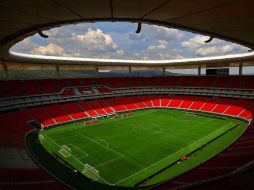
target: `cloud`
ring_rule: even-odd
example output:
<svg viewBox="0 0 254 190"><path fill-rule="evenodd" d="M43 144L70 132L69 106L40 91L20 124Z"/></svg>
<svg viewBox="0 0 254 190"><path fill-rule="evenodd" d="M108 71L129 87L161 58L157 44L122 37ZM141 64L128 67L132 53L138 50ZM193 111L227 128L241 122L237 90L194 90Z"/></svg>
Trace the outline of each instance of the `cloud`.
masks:
<svg viewBox="0 0 254 190"><path fill-rule="evenodd" d="M144 24L143 23L141 33L137 34L135 32L136 25L134 24L128 23L124 25L123 22L116 30L106 27L119 26L115 24L106 25L105 23L101 24L81 24L64 26L44 31L50 38L44 39L37 34L32 37L27 38L14 46L12 50L19 52L44 55L67 56L93 58L127 59L155 60L180 59L190 57L199 57L230 54L244 52L248 49L239 45L216 39L214 39L209 43L203 42L208 39L208 37L185 32L175 29L163 27Z"/></svg>
<svg viewBox="0 0 254 190"><path fill-rule="evenodd" d="M160 60L177 59L181 59L185 57L182 54L181 50L180 50L176 48L168 48L168 44L166 41L162 40L158 40L155 44L148 46L146 49L139 51L133 53L132 56L134 59L153 60Z"/></svg>
<svg viewBox="0 0 254 190"><path fill-rule="evenodd" d="M124 51L118 47L118 46L113 40L110 35L103 32L102 30L98 29L89 29L83 34L78 34L74 32L72 32L70 37L59 40L58 41L52 40L53 44L54 42L56 43L60 46L64 48L66 53L73 56L85 57L102 58L107 58L111 57L118 58L124 55Z"/></svg>
<svg viewBox="0 0 254 190"><path fill-rule="evenodd" d="M31 41L31 38L27 38L23 43L16 46L14 50L18 50L20 52L34 54L44 55L67 56L80 57L103 58L120 58L124 56L125 52L115 43L110 35L103 32L102 30L94 28L84 28L84 30L79 29L79 31L84 33L78 33L78 32L67 27L61 27L59 28L55 28L50 30L46 32L49 37L45 45L40 45L35 43ZM20 49L24 46L27 48Z"/></svg>
<svg viewBox="0 0 254 190"><path fill-rule="evenodd" d="M144 25L141 31L142 32L138 34L134 33L135 32L129 34L129 39L134 41L138 41L149 42L156 40L163 40L167 42L168 43L176 41L181 39L184 37L184 33L181 31L176 29L172 29L164 27L158 26Z"/></svg>
<svg viewBox="0 0 254 190"><path fill-rule="evenodd" d="M50 43L50 44L44 47L45 46L41 46L37 47L30 51L31 54L41 55L56 56L62 56L66 55L65 50L61 47L56 44Z"/></svg>
<svg viewBox="0 0 254 190"><path fill-rule="evenodd" d="M36 48L40 46L38 44L31 41L31 38L25 38L25 39L19 42L14 46L13 46L12 50L15 51L26 53L27 53Z"/></svg>
<svg viewBox="0 0 254 190"><path fill-rule="evenodd" d="M247 51L248 49L240 45L227 42L218 39L214 39L209 43L205 43L205 42L208 38L209 37L203 36L197 35L197 36L182 42L181 45L182 47L187 49L191 55L196 56L207 56L222 55L229 54L242 53Z"/></svg>
<svg viewBox="0 0 254 190"><path fill-rule="evenodd" d="M158 41L159 43L155 45L151 45L146 49L149 51L157 50L161 50L166 49L167 43L167 42L163 40L160 40Z"/></svg>

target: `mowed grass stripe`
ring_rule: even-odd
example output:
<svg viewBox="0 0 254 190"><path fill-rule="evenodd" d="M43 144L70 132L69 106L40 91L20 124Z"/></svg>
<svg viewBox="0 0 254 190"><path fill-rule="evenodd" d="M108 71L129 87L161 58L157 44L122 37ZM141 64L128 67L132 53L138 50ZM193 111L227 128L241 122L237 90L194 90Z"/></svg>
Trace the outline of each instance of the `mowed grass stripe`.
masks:
<svg viewBox="0 0 254 190"><path fill-rule="evenodd" d="M139 171L128 177L119 181L114 185L116 185L134 176L135 176L136 179L143 179L141 178L137 177L138 174L145 171L146 170L152 170L148 172L145 173L157 173L155 172L164 168L164 167L173 163L181 158L181 156L187 155L188 154L200 147L204 145L226 131L230 130L231 128L235 126L235 124L233 123L229 123L229 124L208 135L199 140L176 152L166 157L144 169ZM153 168L153 166L160 165L163 168L155 167L157 168ZM150 176L145 176L144 179ZM141 176L143 176L143 174L139 175ZM164 162L166 163L161 163Z"/></svg>
<svg viewBox="0 0 254 190"><path fill-rule="evenodd" d="M88 163L98 169L102 178L110 184L130 186L150 175L169 164L172 161L165 159L171 155L172 160L179 159L181 151L187 147L192 146L201 139L214 132L219 130L223 131L226 125L233 121L231 119L221 120L212 119L208 117L186 114L187 112L175 110L158 109L154 110L145 110L136 112L130 117L115 119L101 119L99 124L84 128L82 123L78 125L73 125L76 130L71 130L72 128L70 124L63 127L54 128L43 132L60 145L67 144L71 144L89 155L85 156L78 160L84 164ZM82 169L76 162L74 158L65 158L80 170ZM46 149L51 152L57 149L45 144ZM107 143L109 147L108 149L103 142ZM167 160L164 163L163 159ZM155 164L159 162L160 164Z"/></svg>

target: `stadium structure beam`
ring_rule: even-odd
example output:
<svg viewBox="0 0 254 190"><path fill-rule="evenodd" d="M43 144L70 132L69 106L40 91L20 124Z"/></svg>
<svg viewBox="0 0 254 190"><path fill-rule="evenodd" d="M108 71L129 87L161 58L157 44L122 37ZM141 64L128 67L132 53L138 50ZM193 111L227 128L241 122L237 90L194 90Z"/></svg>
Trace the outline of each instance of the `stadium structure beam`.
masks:
<svg viewBox="0 0 254 190"><path fill-rule="evenodd" d="M110 2L110 14L113 22L114 20L114 11L113 4L113 0L110 0L109 4Z"/></svg>
<svg viewBox="0 0 254 190"><path fill-rule="evenodd" d="M3 66L3 72L4 70L3 74L3 78L6 82L7 81L9 80L9 76L7 64L6 63L1 61Z"/></svg>
<svg viewBox="0 0 254 190"><path fill-rule="evenodd" d="M38 34L43 38L48 38L49 36L45 34L40 30L38 30Z"/></svg>
<svg viewBox="0 0 254 190"><path fill-rule="evenodd" d="M130 77L132 72L131 66L128 67L129 75Z"/></svg>
<svg viewBox="0 0 254 190"><path fill-rule="evenodd" d="M138 22L138 27L137 25L136 33L140 33L141 32L142 24L141 22Z"/></svg>
<svg viewBox="0 0 254 190"><path fill-rule="evenodd" d="M243 64L241 62L239 65L239 75L241 76L243 72Z"/></svg>
<svg viewBox="0 0 254 190"><path fill-rule="evenodd" d="M163 76L165 76L165 72L166 70L164 65L162 69L163 71Z"/></svg>
<svg viewBox="0 0 254 190"><path fill-rule="evenodd" d="M198 76L202 75L201 74L201 65L198 65Z"/></svg>
<svg viewBox="0 0 254 190"><path fill-rule="evenodd" d="M7 81L9 80L9 74L8 69L6 64L4 64L4 80Z"/></svg>
<svg viewBox="0 0 254 190"><path fill-rule="evenodd" d="M212 36L211 35L209 39L204 42L207 43L208 43L212 41L214 37Z"/></svg>
<svg viewBox="0 0 254 190"><path fill-rule="evenodd" d="M59 65L56 65L56 78L59 79L60 79L59 74Z"/></svg>
<svg viewBox="0 0 254 190"><path fill-rule="evenodd" d="M99 68L100 67L96 66L96 77L99 77Z"/></svg>

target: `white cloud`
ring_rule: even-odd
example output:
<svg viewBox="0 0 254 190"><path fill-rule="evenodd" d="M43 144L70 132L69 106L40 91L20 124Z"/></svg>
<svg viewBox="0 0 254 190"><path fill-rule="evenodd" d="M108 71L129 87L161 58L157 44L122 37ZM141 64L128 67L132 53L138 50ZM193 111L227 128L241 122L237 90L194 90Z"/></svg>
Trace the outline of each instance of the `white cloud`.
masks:
<svg viewBox="0 0 254 190"><path fill-rule="evenodd" d="M164 40L159 40L158 43L159 44L153 45L148 46L147 50L149 51L158 50L162 50L167 48L167 42Z"/></svg>
<svg viewBox="0 0 254 190"><path fill-rule="evenodd" d="M22 52L26 53L38 47L39 47L39 45L33 42L32 42L30 38L25 38L25 39L21 41L14 46L13 45L13 50L16 51Z"/></svg>
<svg viewBox="0 0 254 190"><path fill-rule="evenodd" d="M242 53L247 51L247 48L244 47L236 44L226 42L218 39L214 39L209 43L205 43L206 40L209 39L208 37L204 36L197 35L197 36L182 42L181 45L182 47L187 49L190 53L191 54L195 56L206 56L221 55L238 53Z"/></svg>
<svg viewBox="0 0 254 190"><path fill-rule="evenodd" d="M184 33L182 31L175 29L174 29L158 26L144 25L141 31L142 32L137 34L133 32L129 34L129 40L141 42L148 42L160 40L166 41L168 43L174 42L180 40L184 37Z"/></svg>
<svg viewBox="0 0 254 190"><path fill-rule="evenodd" d="M114 45L113 41L110 35L103 33L103 31L99 29L93 30L92 29L88 29L88 31L83 35L73 35L73 38L71 38L75 41L79 41L83 43L94 45L96 47L105 46L109 46Z"/></svg>
<svg viewBox="0 0 254 190"><path fill-rule="evenodd" d="M66 54L63 48L59 46L56 44L50 43L49 45L45 46L40 46L30 51L30 53L38 55L42 55L57 56L62 56L66 55Z"/></svg>
<svg viewBox="0 0 254 190"><path fill-rule="evenodd" d="M207 55L212 55L220 52L220 48L216 46L212 46L210 47L206 47L198 48L195 52L196 55L206 56Z"/></svg>
<svg viewBox="0 0 254 190"><path fill-rule="evenodd" d="M46 32L49 37L47 41L46 45L39 45L31 41L31 38L28 38L17 47L14 49L20 51L23 46L27 49L22 48L24 49L20 52L28 53L43 55L67 56L80 57L105 58L119 58L123 57L125 53L124 50L120 49L116 43L115 43L110 35L103 32L102 30L89 28L84 30L82 35L76 32L64 27L56 28L50 30Z"/></svg>
<svg viewBox="0 0 254 190"><path fill-rule="evenodd" d="M239 45L226 42L217 39L213 39L210 43L204 43L209 37L200 35L188 34L182 31L158 26L146 25L145 23L142 27L141 33L137 34L135 32L135 28L130 30L124 29L124 32L106 28L105 30L100 29L94 24L78 24L55 28L44 32L50 37L47 39L43 39L37 34L22 41L16 45L12 50L19 52L45 55L68 56L78 57L97 58L131 59L142 59L146 60L165 59L179 59L189 57L198 57L229 54L245 52L248 49Z"/></svg>

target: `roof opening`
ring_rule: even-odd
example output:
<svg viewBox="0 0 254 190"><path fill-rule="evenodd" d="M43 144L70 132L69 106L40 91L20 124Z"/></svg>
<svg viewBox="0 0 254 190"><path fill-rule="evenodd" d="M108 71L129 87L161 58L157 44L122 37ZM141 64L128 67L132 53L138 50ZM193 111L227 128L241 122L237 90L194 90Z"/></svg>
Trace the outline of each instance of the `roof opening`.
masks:
<svg viewBox="0 0 254 190"><path fill-rule="evenodd" d="M105 59L141 60L169 60L190 58L207 57L233 54L246 53L249 49L240 45L213 38L210 36L204 36L183 31L154 25L142 24L142 28L135 23L123 22L98 22L94 23L85 23L63 26L40 32L21 41L13 46L9 51L20 53L35 55L88 58ZM47 38L41 37L43 36L47 36Z"/></svg>

